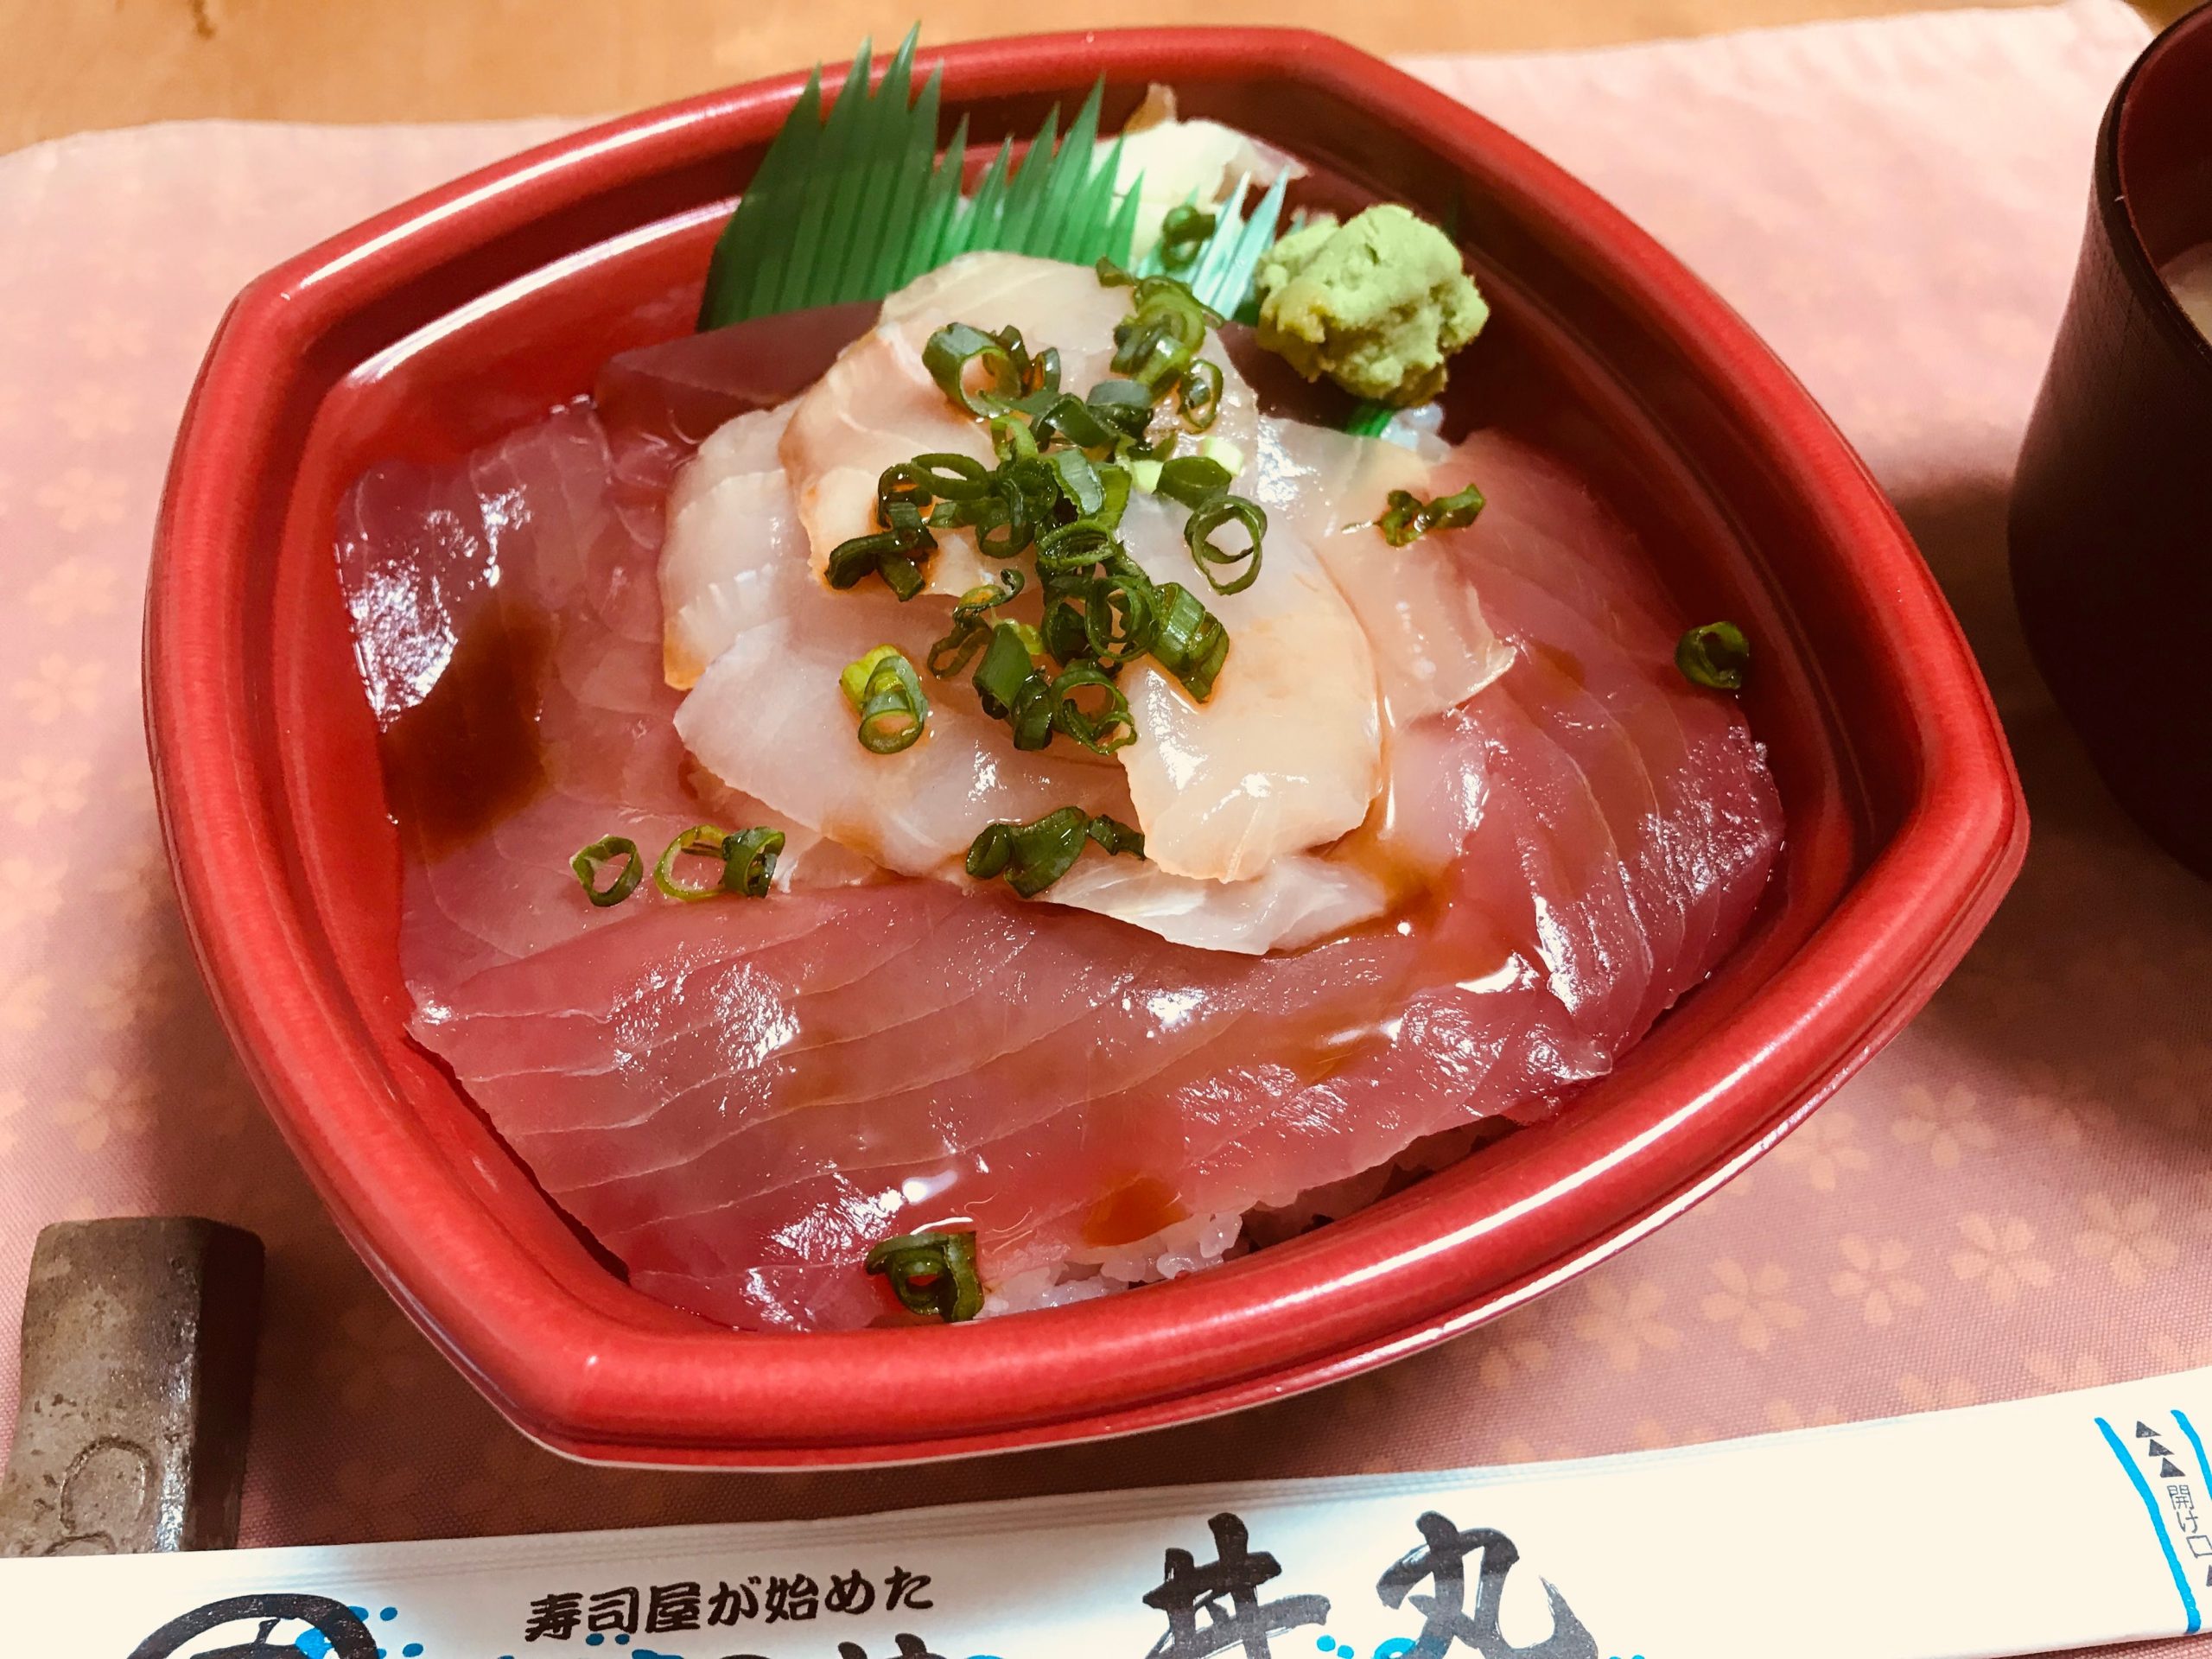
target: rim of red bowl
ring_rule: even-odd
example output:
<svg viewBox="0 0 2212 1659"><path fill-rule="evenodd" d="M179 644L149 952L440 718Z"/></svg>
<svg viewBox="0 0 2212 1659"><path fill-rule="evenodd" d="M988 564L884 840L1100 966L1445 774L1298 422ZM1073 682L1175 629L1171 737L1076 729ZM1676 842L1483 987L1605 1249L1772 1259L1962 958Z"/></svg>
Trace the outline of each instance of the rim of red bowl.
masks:
<svg viewBox="0 0 2212 1659"><path fill-rule="evenodd" d="M702 97L578 132L416 198L287 263L246 289L220 326L186 411L163 501L147 613L146 715L165 834L202 974L264 1099L353 1243L429 1336L520 1427L553 1448L599 1460L753 1467L916 1459L1127 1433L1272 1400L1413 1351L1524 1301L1672 1217L1766 1149L1910 1016L1987 918L2024 853L2025 810L1987 692L1944 600L1889 504L1826 416L1744 322L1656 243L1590 190L1460 104L1343 42L1306 31L1196 28L1033 36L921 54L921 68L943 66L947 103L1020 93L1065 77L1071 61L1116 80L1176 71L1293 76L1370 110L1446 156L1503 175L1583 245L1716 387L1836 543L1853 549L1851 601L1873 617L1879 669L1910 683L1921 786L1895 834L1784 968L1678 1063L1611 1102L1601 1123L1566 1117L1497 1147L1481 1187L1487 1202L1441 1230L1427 1210L1385 1207L1227 1269L1179 1282L1173 1294L1129 1296L966 1328L761 1336L620 1319L531 1255L467 1191L384 1086L372 1043L289 885L275 760L257 749L246 615L266 457L281 423L302 417L282 394L289 372L356 306L416 270L620 188L637 168L701 162L768 137L805 84L797 74ZM407 1190L404 1218L385 1195Z"/></svg>

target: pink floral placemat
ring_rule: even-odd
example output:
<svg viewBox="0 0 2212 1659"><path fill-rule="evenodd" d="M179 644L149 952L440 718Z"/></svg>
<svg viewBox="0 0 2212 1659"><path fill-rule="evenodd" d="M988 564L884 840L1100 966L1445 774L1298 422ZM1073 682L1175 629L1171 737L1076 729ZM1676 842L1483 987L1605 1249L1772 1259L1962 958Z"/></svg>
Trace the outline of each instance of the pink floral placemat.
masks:
<svg viewBox="0 0 2212 1659"><path fill-rule="evenodd" d="M1692 1215L1548 1300L1446 1348L1318 1395L1135 1441L917 1470L762 1477L671 1477L572 1466L522 1441L429 1349L351 1257L256 1106L199 989L161 864L137 712L138 612L147 543L174 423L222 303L253 272L377 207L559 130L552 122L394 130L181 124L61 141L0 159L0 543L12 601L0 610L0 1339L14 1320L34 1233L49 1220L111 1213L193 1211L254 1228L270 1246L270 1290L245 1529L249 1543L372 1539L814 1514L1086 1487L1432 1466L1599 1452L1999 1398L2212 1363L2212 1034L2200 988L2212 969L2212 893L2154 854L2117 814L2029 667L2010 613L2002 537L2009 467L2059 314L2083 219L2094 123L2145 27L2113 0L2043 10L1954 14L1571 55L1423 60L1417 70L1550 152L1665 238L1767 335L1854 439L1919 536L1981 652L2028 782L2036 839L2020 885L1967 964L1903 1037L1772 1156ZM13 1343L0 1346L0 1421L12 1402Z"/></svg>

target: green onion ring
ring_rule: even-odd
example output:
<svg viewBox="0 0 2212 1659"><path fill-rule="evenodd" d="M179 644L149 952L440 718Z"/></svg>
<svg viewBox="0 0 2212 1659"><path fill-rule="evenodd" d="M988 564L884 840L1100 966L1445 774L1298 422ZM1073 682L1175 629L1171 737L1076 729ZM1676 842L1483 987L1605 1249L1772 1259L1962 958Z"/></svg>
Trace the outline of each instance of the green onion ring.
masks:
<svg viewBox="0 0 2212 1659"><path fill-rule="evenodd" d="M1012 324L1007 324L989 334L1006 350L1013 372L1013 377L1018 387L1027 381L1033 371L1033 360L1020 330Z"/></svg>
<svg viewBox="0 0 2212 1659"><path fill-rule="evenodd" d="M1178 412L1192 430L1201 432L1210 429L1217 417L1224 389L1224 374L1220 365L1203 358L1193 363L1177 383Z"/></svg>
<svg viewBox="0 0 2212 1659"><path fill-rule="evenodd" d="M784 830L758 826L726 838L723 849L724 869L721 885L724 891L751 898L765 897L770 890L779 858L787 842Z"/></svg>
<svg viewBox="0 0 2212 1659"><path fill-rule="evenodd" d="M1205 326L1220 327L1227 319L1198 299L1186 281L1172 274L1156 273L1138 280L1132 296L1132 307L1138 310L1164 306L1192 311Z"/></svg>
<svg viewBox="0 0 2212 1659"><path fill-rule="evenodd" d="M908 465L936 498L951 501L969 501L988 493L992 471L966 454L938 452L917 455Z"/></svg>
<svg viewBox="0 0 2212 1659"><path fill-rule="evenodd" d="M1678 670L1694 684L1732 693L1740 690L1745 684L1751 655L1751 645L1745 633L1732 621L1721 620L1690 629L1682 635L1675 652Z"/></svg>
<svg viewBox="0 0 2212 1659"><path fill-rule="evenodd" d="M912 1313L934 1316L951 1324L973 1319L982 1307L983 1293L976 1264L976 1234L971 1230L944 1232L930 1231L885 1240L871 1248L864 1261L868 1274L886 1277L900 1305Z"/></svg>
<svg viewBox="0 0 2212 1659"><path fill-rule="evenodd" d="M674 861L680 855L711 857L720 861L725 861L728 833L712 824L698 824L677 835L663 851L653 870L654 885L664 897L684 902L696 902L715 897L721 889L721 875L711 887L692 888L675 880Z"/></svg>
<svg viewBox="0 0 2212 1659"><path fill-rule="evenodd" d="M1240 497L1225 494L1209 500L1194 510L1185 525L1185 539L1196 563L1217 594L1231 594L1249 589L1259 573L1267 520L1265 511L1255 503ZM1248 548L1225 552L1211 540L1213 532L1234 520L1243 527L1250 538ZM1226 583L1215 575L1213 567L1230 568L1243 565L1243 573Z"/></svg>
<svg viewBox="0 0 2212 1659"><path fill-rule="evenodd" d="M1029 899L1050 887L1073 868L1088 840L1111 854L1143 857L1142 833L1107 816L1088 817L1080 807L1070 805L1054 810L1029 823L998 822L988 824L974 838L963 865L969 876L984 881L1003 875L1013 891Z"/></svg>
<svg viewBox="0 0 2212 1659"><path fill-rule="evenodd" d="M1080 448L1054 451L1049 457L1065 497L1076 506L1078 515L1086 518L1098 512L1105 505L1105 489L1099 473Z"/></svg>
<svg viewBox="0 0 2212 1659"><path fill-rule="evenodd" d="M896 646L879 645L845 668L841 676L841 689L860 714L857 734L861 745L873 753L887 755L902 752L919 740L927 721L928 703L912 664Z"/></svg>
<svg viewBox="0 0 2212 1659"><path fill-rule="evenodd" d="M1085 655L1107 670L1118 670L1151 649L1155 632L1156 589L1130 562L1119 562L1089 584L1082 613Z"/></svg>
<svg viewBox="0 0 2212 1659"><path fill-rule="evenodd" d="M891 518L895 508L905 508L917 518L934 497L922 472L912 463L899 463L885 469L879 476L877 499L878 512L887 529L896 528Z"/></svg>
<svg viewBox="0 0 2212 1659"><path fill-rule="evenodd" d="M1132 477L1126 466L1106 464L1097 468L1104 499L1097 511L1087 515L1092 521L1110 531L1117 530L1124 516L1132 487Z"/></svg>
<svg viewBox="0 0 2212 1659"><path fill-rule="evenodd" d="M1141 440L1151 421L1154 400L1150 388L1134 380L1109 378L1094 385L1084 402L1093 418L1130 441Z"/></svg>
<svg viewBox="0 0 2212 1659"><path fill-rule="evenodd" d="M1172 272L1185 270L1193 263L1218 224L1217 215L1185 203L1171 209L1163 219L1157 246L1160 264Z"/></svg>
<svg viewBox="0 0 2212 1659"><path fill-rule="evenodd" d="M914 562L902 553L892 552L884 555L878 563L878 572L897 598L902 602L912 600L925 586L925 579Z"/></svg>
<svg viewBox="0 0 2212 1659"><path fill-rule="evenodd" d="M912 494L899 495L887 493L879 496L878 512L884 533L893 537L895 550L906 554L935 548L936 543L929 531L922 505L930 499L918 491Z"/></svg>
<svg viewBox="0 0 2212 1659"><path fill-rule="evenodd" d="M1104 449L1115 444L1126 431L1126 417L1117 405L1101 408L1072 393L1063 393L1052 398L1031 421L1031 430L1040 446L1060 437L1080 450ZM1145 416L1149 421L1149 404Z"/></svg>
<svg viewBox="0 0 2212 1659"><path fill-rule="evenodd" d="M1195 595L1179 583L1161 584L1154 592L1155 617L1150 653L1200 703L1208 699L1228 653L1230 641L1225 629Z"/></svg>
<svg viewBox="0 0 2212 1659"><path fill-rule="evenodd" d="M1052 461L1042 455L1016 456L1002 463L997 475L996 492L1004 497L1019 498L1027 518L1034 524L1044 524L1063 495L1059 475Z"/></svg>
<svg viewBox="0 0 2212 1659"><path fill-rule="evenodd" d="M1028 823L996 823L986 827L971 843L964 868L977 880L988 880L1003 874L1013 890L1026 899L1045 890L1065 874L1078 859L1087 835L1088 816L1078 807L1067 805Z"/></svg>
<svg viewBox="0 0 2212 1659"><path fill-rule="evenodd" d="M1036 750L1046 747L1051 739L1054 706L1050 683L1036 667L1026 631L1014 623L997 623L972 681L986 715L1008 722L1017 750Z"/></svg>
<svg viewBox="0 0 2212 1659"><path fill-rule="evenodd" d="M1141 858L1145 856L1144 836L1142 832L1103 814L1092 817L1086 828L1086 836L1110 855L1126 855Z"/></svg>
<svg viewBox="0 0 2212 1659"><path fill-rule="evenodd" d="M1116 351L1110 364L1117 373L1126 374L1154 393L1182 374L1203 344L1209 321L1219 321L1182 282L1172 276L1156 276L1140 279L1132 294L1133 311L1115 329Z"/></svg>
<svg viewBox="0 0 2212 1659"><path fill-rule="evenodd" d="M953 406L969 415L982 418L992 413L991 402L1020 395L1021 374L1015 355L1004 339L957 321L934 332L924 347L923 359L925 369ZM969 365L980 363L988 378L989 387L980 402L967 385ZM1020 337L1010 329L1002 332L1013 335L1016 348Z"/></svg>
<svg viewBox="0 0 2212 1659"><path fill-rule="evenodd" d="M1163 462L1154 492L1194 510L1224 495L1233 479L1227 467L1210 456L1195 454L1174 457Z"/></svg>
<svg viewBox="0 0 2212 1659"><path fill-rule="evenodd" d="M624 836L607 836L581 849L570 861L570 867L594 906L608 907L620 904L637 888L645 871L636 842ZM601 888L596 884L600 868L616 859L627 860L623 869L607 887Z"/></svg>
<svg viewBox="0 0 2212 1659"><path fill-rule="evenodd" d="M995 415L988 422L988 429L995 454L1001 463L1017 455L1035 455L1039 451L1039 444L1031 420L1014 415Z"/></svg>
<svg viewBox="0 0 2212 1659"><path fill-rule="evenodd" d="M1388 494L1386 511L1376 523L1391 546L1406 546L1433 529L1460 529L1471 524L1486 503L1477 487L1471 485L1461 490L1425 503L1409 491L1394 490Z"/></svg>
<svg viewBox="0 0 2212 1659"><path fill-rule="evenodd" d="M1060 597L1047 604L1040 629L1040 642L1046 653L1064 664L1085 658L1091 653L1087 632L1087 607L1072 601L1069 597Z"/></svg>
<svg viewBox="0 0 2212 1659"><path fill-rule="evenodd" d="M954 607L950 632L933 644L924 664L934 677L950 677L965 668L991 634L991 626L984 613L1018 597L1027 582L1019 569L1001 569L999 583L983 585L969 590Z"/></svg>
<svg viewBox="0 0 2212 1659"><path fill-rule="evenodd" d="M1087 519L1078 519L1071 523L1056 526L1036 539L1035 557L1039 572L1047 576L1071 575L1094 568L1121 550L1109 531Z"/></svg>
<svg viewBox="0 0 2212 1659"><path fill-rule="evenodd" d="M1093 663L1079 662L1066 669L1052 682L1054 729L1091 753L1107 756L1133 742L1137 735L1128 701L1106 671ZM1087 690L1103 692L1105 705L1095 713L1087 711L1076 701L1076 693Z"/></svg>
<svg viewBox="0 0 2212 1659"><path fill-rule="evenodd" d="M842 542L832 550L826 563L826 579L833 588L847 590L879 569L883 556L897 551L897 538L888 532L880 531Z"/></svg>

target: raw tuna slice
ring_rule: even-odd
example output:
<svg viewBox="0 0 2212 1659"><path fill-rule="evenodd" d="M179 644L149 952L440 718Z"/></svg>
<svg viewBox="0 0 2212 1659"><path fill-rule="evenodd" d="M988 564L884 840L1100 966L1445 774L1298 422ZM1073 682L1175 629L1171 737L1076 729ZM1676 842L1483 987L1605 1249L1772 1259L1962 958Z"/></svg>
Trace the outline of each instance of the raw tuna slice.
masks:
<svg viewBox="0 0 2212 1659"><path fill-rule="evenodd" d="M1781 831L1773 786L1733 702L1688 685L1670 666L1678 627L1626 532L1552 462L1507 439L1477 437L1435 474L1478 478L1492 504L1475 525L1405 550L1472 587L1439 660L1482 688L1394 728L1389 817L1452 860L1423 899L1303 951L1252 957L1183 946L1103 917L936 880L885 876L792 830L796 880L765 899L590 906L567 868L577 846L614 830L653 850L686 823L772 821L685 760L664 671L658 542L673 462L702 434L607 430L582 409L564 411L447 473L380 468L358 486L342 525L340 558L408 865L402 944L419 1039L441 1057L552 1197L622 1261L639 1289L712 1319L750 1329L847 1329L904 1316L861 1263L873 1242L940 1222L974 1226L996 1306L1083 1296L1217 1257L1246 1214L1360 1176L1482 1118L1533 1120L1599 1075L1736 940L1758 899ZM736 406L765 409L798 388L751 388ZM712 400L715 375L699 370L683 395Z"/></svg>

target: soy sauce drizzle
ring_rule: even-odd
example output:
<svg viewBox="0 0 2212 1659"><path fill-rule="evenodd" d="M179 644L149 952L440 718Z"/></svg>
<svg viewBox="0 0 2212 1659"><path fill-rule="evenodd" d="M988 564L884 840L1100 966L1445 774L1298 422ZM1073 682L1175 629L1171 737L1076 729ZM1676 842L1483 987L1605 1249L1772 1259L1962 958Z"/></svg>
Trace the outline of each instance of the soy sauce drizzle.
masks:
<svg viewBox="0 0 2212 1659"><path fill-rule="evenodd" d="M497 604L482 606L459 639L450 658L423 700L401 715L379 739L387 791L404 835L412 840L426 862L465 847L530 805L550 788L537 727L541 686L555 641L551 619L532 611Z"/></svg>

